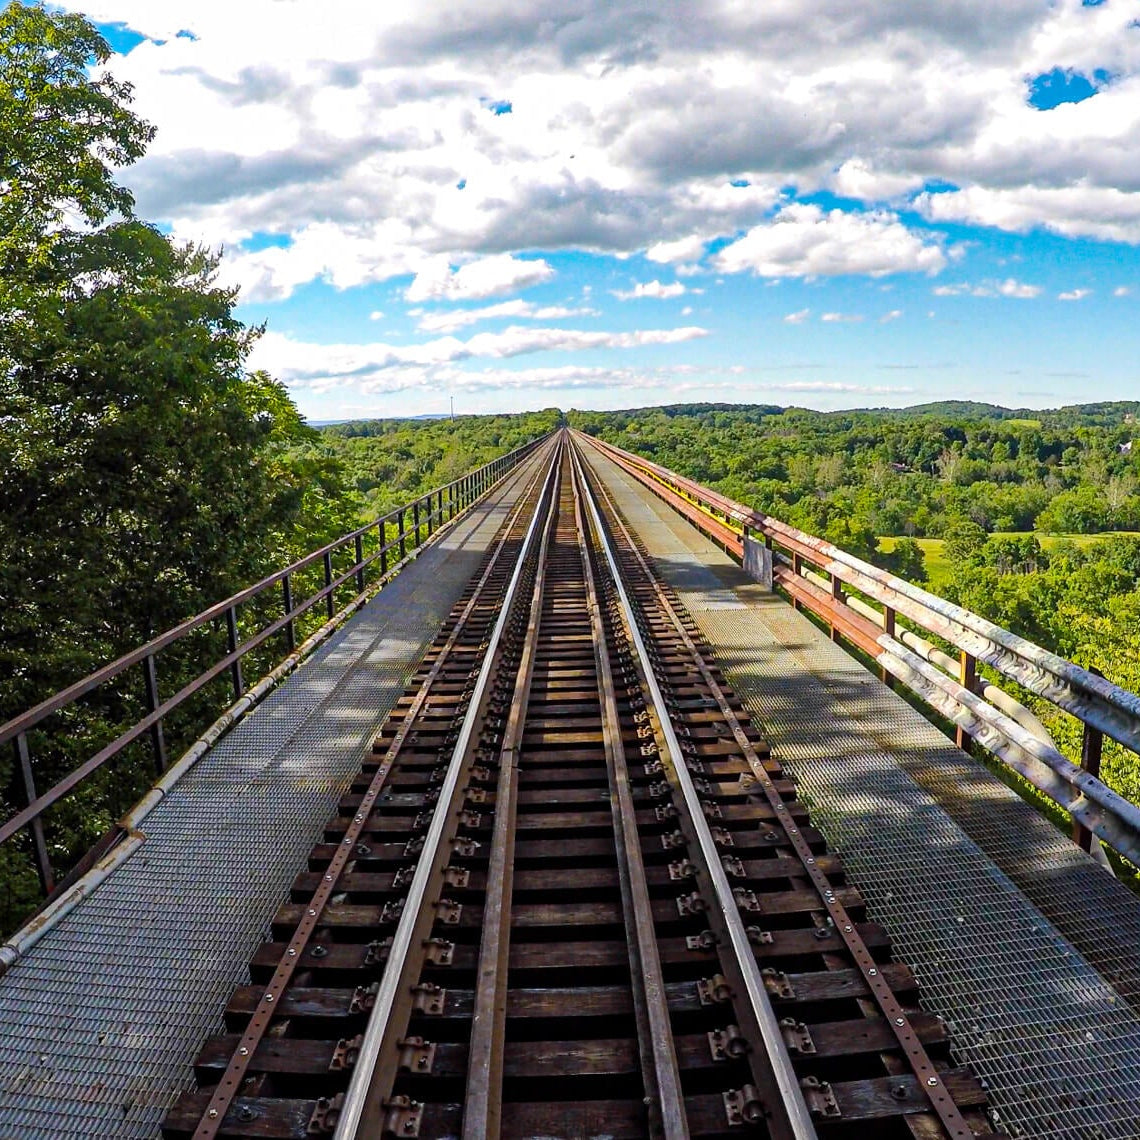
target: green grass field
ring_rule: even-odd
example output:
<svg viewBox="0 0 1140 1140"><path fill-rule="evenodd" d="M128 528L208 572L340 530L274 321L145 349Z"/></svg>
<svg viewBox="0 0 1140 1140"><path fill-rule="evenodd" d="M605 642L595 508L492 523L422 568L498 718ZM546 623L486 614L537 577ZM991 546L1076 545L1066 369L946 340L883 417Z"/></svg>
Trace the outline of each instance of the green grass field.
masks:
<svg viewBox="0 0 1140 1140"><path fill-rule="evenodd" d="M951 562L943 555L943 540L934 538L917 538L916 541L923 551L929 580L928 585L935 592L950 579L952 571ZM1081 547L1087 547L1110 536L1106 533L1088 534L1056 535L1034 532L1043 549L1048 550L1063 541L1070 541ZM879 539L880 548L886 552L891 551L898 537L882 535ZM992 537L997 538L1020 537L1020 532L993 532ZM1139 532L1116 532L1135 535Z"/></svg>

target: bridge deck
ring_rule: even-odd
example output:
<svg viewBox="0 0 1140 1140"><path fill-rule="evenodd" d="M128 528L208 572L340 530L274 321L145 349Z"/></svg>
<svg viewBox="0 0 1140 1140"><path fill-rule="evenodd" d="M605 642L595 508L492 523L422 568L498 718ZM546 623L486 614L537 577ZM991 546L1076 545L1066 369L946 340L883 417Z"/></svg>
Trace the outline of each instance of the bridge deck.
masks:
<svg viewBox="0 0 1140 1140"><path fill-rule="evenodd" d="M781 600L763 592L708 541L606 460L591 460L664 573L718 651L718 659L764 728L778 757L795 772L816 822L841 849L850 874L923 981L927 1005L951 1020L958 1051L988 1082L1001 1127L1012 1136L1140 1137L1140 903L974 760L959 752L910 707ZM218 1031L221 1010L276 907L389 708L473 570L522 482L519 473L406 571L198 764L148 819L146 844L0 980L0 1137L154 1137L165 1109L189 1080L189 1064L207 1033Z"/></svg>
<svg viewBox="0 0 1140 1140"><path fill-rule="evenodd" d="M915 966L927 1006L951 1022L957 1052L988 1084L1001 1129L1016 1137L1140 1137L1140 901L974 759L957 749L920 714L785 602L753 582L722 551L610 461L592 452L591 461L657 564L717 651L717 659L772 743L774 753L795 774L814 821L836 846L875 918L890 929L900 957Z"/></svg>
<svg viewBox="0 0 1140 1140"><path fill-rule="evenodd" d="M381 724L472 574L534 464L531 459L423 553L197 764L145 820L146 843L0 979L0 1139L155 1137L168 1105L190 1081L190 1066L206 1034L220 1030L222 1009L234 986L245 980L250 956Z"/></svg>

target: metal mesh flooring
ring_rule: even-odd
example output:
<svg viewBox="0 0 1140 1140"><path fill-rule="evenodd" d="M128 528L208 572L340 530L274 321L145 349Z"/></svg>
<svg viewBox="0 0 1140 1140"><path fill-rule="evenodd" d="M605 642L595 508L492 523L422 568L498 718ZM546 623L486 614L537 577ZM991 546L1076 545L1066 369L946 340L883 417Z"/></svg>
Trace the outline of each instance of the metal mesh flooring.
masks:
<svg viewBox="0 0 1140 1140"><path fill-rule="evenodd" d="M725 672L800 785L802 797L865 896L871 914L891 931L899 957L916 968L927 1006L949 1021L956 1053L987 1081L997 1125L1009 1135L1073 1139L1140 1137L1140 1020L1134 1007L1140 988L1140 899L1109 876L975 760L956 749L918 713L780 598L764 591L696 530L605 459L591 457L629 520L710 641Z"/></svg>
<svg viewBox="0 0 1140 1140"><path fill-rule="evenodd" d="M0 980L0 1140L154 1137L170 1103L191 1081L190 1065L206 1035L220 1031L222 1010L234 986L248 980L248 960L382 722L473 572L522 485L517 472L439 542L411 564L197 764L146 819L146 843Z"/></svg>

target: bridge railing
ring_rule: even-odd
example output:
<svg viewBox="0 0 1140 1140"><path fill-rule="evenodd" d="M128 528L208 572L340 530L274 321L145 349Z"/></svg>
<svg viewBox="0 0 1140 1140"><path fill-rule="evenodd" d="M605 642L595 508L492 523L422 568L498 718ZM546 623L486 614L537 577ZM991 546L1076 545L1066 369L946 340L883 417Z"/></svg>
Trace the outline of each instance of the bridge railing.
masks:
<svg viewBox="0 0 1140 1140"><path fill-rule="evenodd" d="M797 608L805 608L827 623L835 640L843 639L875 660L887 681L896 678L957 727L959 746L970 736L1071 815L1075 841L1089 851L1094 835L1134 863L1140 862L1140 809L1098 779L1104 736L1140 754L1140 696L973 613L819 539L603 440L575 433L602 452L742 562L749 543L762 542L772 553L773 584L785 592ZM1082 763L1078 766L1061 752L1035 717L1010 695L978 675L979 662L1078 719L1083 724ZM896 624L899 617L957 648L957 661L911 630Z"/></svg>
<svg viewBox="0 0 1140 1140"><path fill-rule="evenodd" d="M315 644L415 556L415 549L486 493L543 441L540 437L348 533L192 617L50 697L0 727L0 745L14 749L16 779L23 792L24 805L0 825L0 849L22 833L30 835L34 864L45 896L74 879L103 855L123 834L122 825L108 833L58 885L44 825L44 813L135 743L149 737L155 770L160 777L169 767L164 721L213 682L228 675L234 703L248 707ZM36 763L29 741L44 722L114 682L129 683L130 671L139 671L146 713L45 791L37 790ZM226 651L168 697L161 694L160 656L199 631L224 629ZM272 674L249 690L243 674L243 660L275 637L280 637L286 653ZM297 634L303 618L324 611L326 623L299 647ZM346 588L351 596L338 612Z"/></svg>

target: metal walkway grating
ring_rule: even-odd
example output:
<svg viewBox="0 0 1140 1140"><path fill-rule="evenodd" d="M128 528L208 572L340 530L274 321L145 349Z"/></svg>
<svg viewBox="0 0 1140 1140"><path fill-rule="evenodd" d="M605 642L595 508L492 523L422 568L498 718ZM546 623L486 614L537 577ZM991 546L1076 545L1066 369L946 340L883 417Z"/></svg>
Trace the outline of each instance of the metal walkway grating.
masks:
<svg viewBox="0 0 1140 1140"><path fill-rule="evenodd" d="M718 661L799 783L814 820L844 857L850 876L862 888L872 915L890 929L900 957L915 966L927 1005L949 1020L957 1054L987 1081L1000 1127L1011 1135L1087 1140L1140 1136L1140 1020L1134 1007L1140 976L1140 899L1103 872L979 763L960 752L908 705L781 599L763 591L694 528L604 459L592 457L627 517L716 649Z"/></svg>
<svg viewBox="0 0 1140 1140"><path fill-rule="evenodd" d="M521 484L517 473L398 576L196 765L146 819L146 843L0 979L0 1140L155 1137L168 1105L191 1080L190 1064L207 1033L219 1032L223 1007L234 986L246 980L250 957L383 720L475 569Z"/></svg>

